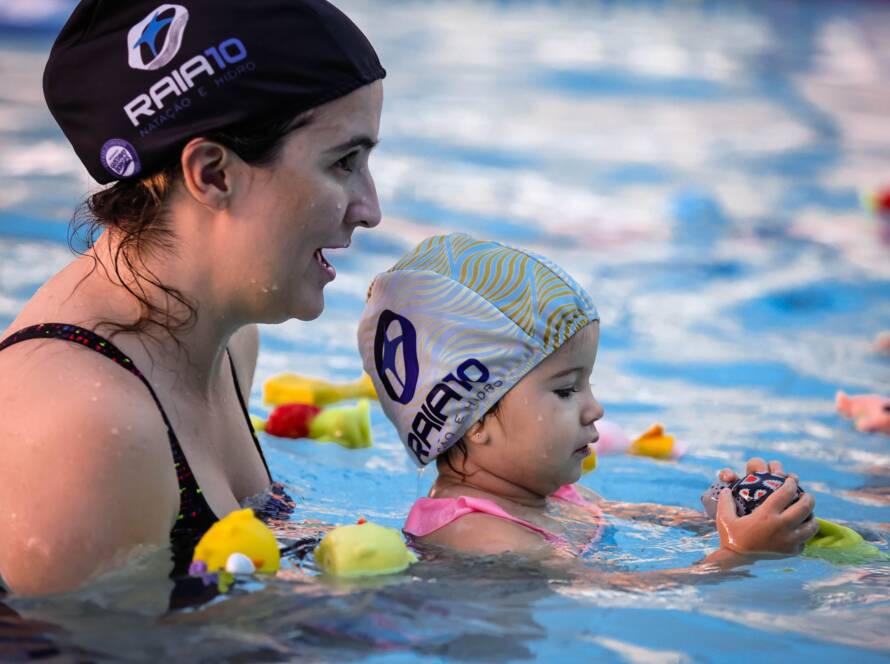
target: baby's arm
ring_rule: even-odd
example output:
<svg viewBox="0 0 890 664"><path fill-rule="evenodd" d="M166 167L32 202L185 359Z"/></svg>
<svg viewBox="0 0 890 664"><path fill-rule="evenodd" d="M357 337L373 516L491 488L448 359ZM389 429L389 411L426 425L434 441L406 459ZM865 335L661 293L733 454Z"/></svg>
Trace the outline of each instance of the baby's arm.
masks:
<svg viewBox="0 0 890 664"><path fill-rule="evenodd" d="M718 582L728 576L734 576L745 573L731 570L737 567L748 564L761 557L799 554L805 542L814 535L818 527L816 520L811 518L814 500L810 494L805 494L795 503L797 484L793 477L789 477L781 488L776 491L753 513L743 517L737 516L734 501L728 488L721 493L718 505L717 523L721 544L720 548L691 567L637 572L618 572L600 569L592 569L576 560L561 559L555 556L546 561L547 567L557 574L567 574L570 578L597 586L628 590L654 590L681 585L695 585Z"/></svg>
<svg viewBox="0 0 890 664"><path fill-rule="evenodd" d="M708 534L714 530L714 522L700 510L650 503L629 503L607 500L585 487L577 486L582 496L598 504L605 513L620 519L649 522L664 526L681 528L699 534ZM768 463L763 458L755 457L748 460L745 473L768 472L780 475L786 475L781 462L773 460ZM738 479L737 473L727 468L720 471L718 475L720 480L729 483Z"/></svg>
<svg viewBox="0 0 890 664"><path fill-rule="evenodd" d="M626 503L601 499L597 504L606 514L620 519L652 523L662 526L681 528L699 534L712 533L715 524L702 512L687 508L650 503ZM580 491L581 495L590 499L585 491Z"/></svg>

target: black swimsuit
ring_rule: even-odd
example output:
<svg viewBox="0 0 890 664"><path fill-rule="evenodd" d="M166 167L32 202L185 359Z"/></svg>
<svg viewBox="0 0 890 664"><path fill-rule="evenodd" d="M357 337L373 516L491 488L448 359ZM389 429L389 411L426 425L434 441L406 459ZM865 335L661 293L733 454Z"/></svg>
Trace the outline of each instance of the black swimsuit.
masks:
<svg viewBox="0 0 890 664"><path fill-rule="evenodd" d="M165 423L175 467L180 494L180 504L179 513L170 533L174 564L173 576L177 576L186 572L195 545L202 535L217 519L205 498L188 463L165 411L150 383L127 356L109 341L88 330L77 326L57 323L46 323L25 328L11 335L0 343L0 351L14 344L31 339L61 339L80 344L103 355L118 364L141 380L148 389ZM271 475L250 420L238 382L233 361L228 355L237 396L256 447L271 483ZM289 511L289 500L284 493L284 499L273 495L267 508L261 511L275 515Z"/></svg>

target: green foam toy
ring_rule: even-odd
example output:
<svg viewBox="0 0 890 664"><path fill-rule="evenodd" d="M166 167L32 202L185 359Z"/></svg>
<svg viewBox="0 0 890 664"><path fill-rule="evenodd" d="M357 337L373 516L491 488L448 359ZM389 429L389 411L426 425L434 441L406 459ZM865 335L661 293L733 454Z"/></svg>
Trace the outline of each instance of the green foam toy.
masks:
<svg viewBox="0 0 890 664"><path fill-rule="evenodd" d="M890 560L890 556L882 552L875 546L865 541L859 533L847 527L816 517L819 527L817 534L806 543L803 552L804 556L823 559L834 564L859 564L875 560Z"/></svg>

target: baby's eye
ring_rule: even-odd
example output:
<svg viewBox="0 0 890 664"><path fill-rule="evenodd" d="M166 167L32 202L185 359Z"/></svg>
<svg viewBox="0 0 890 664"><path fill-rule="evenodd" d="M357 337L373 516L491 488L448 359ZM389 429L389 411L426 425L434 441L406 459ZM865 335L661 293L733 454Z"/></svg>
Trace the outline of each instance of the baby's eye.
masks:
<svg viewBox="0 0 890 664"><path fill-rule="evenodd" d="M558 397L562 399L566 399L570 397L574 394L578 392L577 388L573 387L568 388L563 388L554 390L554 392Z"/></svg>

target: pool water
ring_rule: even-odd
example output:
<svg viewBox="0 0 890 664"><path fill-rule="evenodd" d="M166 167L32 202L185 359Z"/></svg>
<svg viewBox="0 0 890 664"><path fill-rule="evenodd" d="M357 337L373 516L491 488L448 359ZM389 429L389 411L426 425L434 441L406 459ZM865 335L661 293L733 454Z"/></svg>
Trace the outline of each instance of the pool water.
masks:
<svg viewBox="0 0 890 664"><path fill-rule="evenodd" d="M886 553L890 550L890 438L860 433L833 412L834 392L890 392L890 359L873 352L871 340L890 325L890 247L879 223L861 208L860 193L890 183L890 41L890 5L874 2L664 2L606 3L351 0L338 3L370 36L389 71L380 146L371 160L385 216L380 228L356 235L352 251L330 256L339 271L319 321L265 327L251 409L263 415L262 380L284 369L339 380L354 379L362 369L354 340L368 281L429 233L462 231L522 245L554 258L590 290L602 316L602 342L592 382L609 418L635 434L657 421L691 445L689 454L675 462L608 456L581 482L613 500L694 507L717 470L756 455L780 459L816 497L819 516L851 525ZM890 651L890 563L839 566L802 557L762 561L722 580L632 591L595 578L583 581L510 559L470 560L431 550L408 573L374 580L342 582L319 576L312 560L289 562L277 579L239 584L229 593L188 611L166 612L169 583L157 581L158 553L82 592L63 597L5 600L20 618L0 612L0 660L53 654L71 660L310 661L555 661L698 662L740 655L797 661L885 661ZM6 326L39 284L68 260L66 221L91 183L43 106L39 79L50 43L71 2L20 0L0 8L0 329ZM298 502L295 519L279 529L284 539L364 518L398 528L411 504L432 483L434 468L418 474L377 406L371 411L375 446L365 450L263 437L270 466ZM689 565L716 547L716 535L615 519L601 553L585 563L590 569L653 570Z"/></svg>

